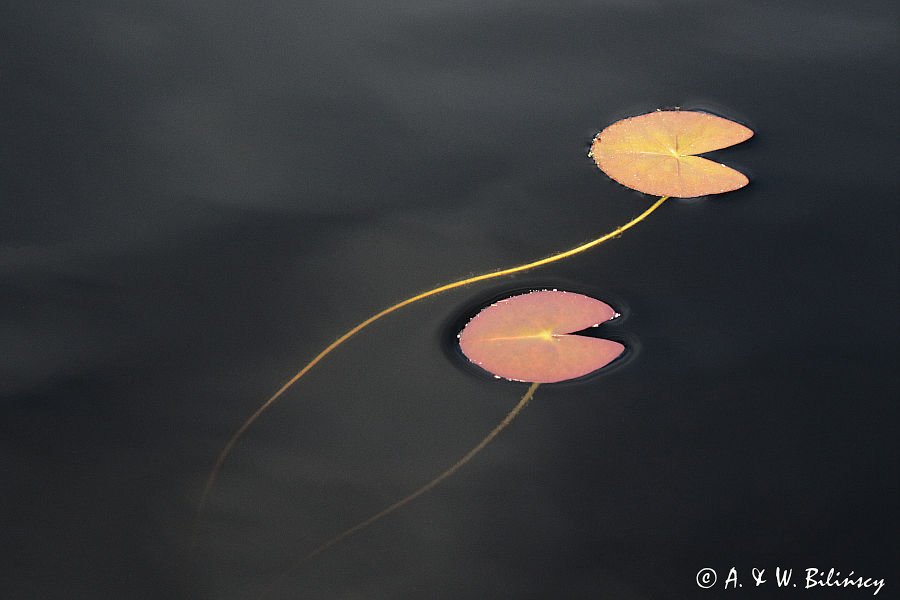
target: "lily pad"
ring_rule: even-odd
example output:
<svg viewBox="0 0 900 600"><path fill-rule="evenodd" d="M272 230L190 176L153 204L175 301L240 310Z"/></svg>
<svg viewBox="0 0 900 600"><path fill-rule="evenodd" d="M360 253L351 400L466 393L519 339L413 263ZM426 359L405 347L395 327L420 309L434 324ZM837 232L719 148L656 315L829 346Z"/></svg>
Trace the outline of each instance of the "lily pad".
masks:
<svg viewBox="0 0 900 600"><path fill-rule="evenodd" d="M498 377L516 381L543 383L559 382L584 376L605 366L621 355L625 347L616 341L572 334L613 319L618 315L608 304L584 295L565 291L543 290L512 296L488 306L471 319L459 335L460 347L469 360Z"/></svg>
<svg viewBox="0 0 900 600"><path fill-rule="evenodd" d="M659 111L621 120L607 127L596 136L591 148L591 155L600 169L622 185L654 196L694 197L727 192L746 186L749 181L745 175L729 167L696 155L735 145L752 137L753 131L742 125L715 115L693 111L668 110Z"/></svg>

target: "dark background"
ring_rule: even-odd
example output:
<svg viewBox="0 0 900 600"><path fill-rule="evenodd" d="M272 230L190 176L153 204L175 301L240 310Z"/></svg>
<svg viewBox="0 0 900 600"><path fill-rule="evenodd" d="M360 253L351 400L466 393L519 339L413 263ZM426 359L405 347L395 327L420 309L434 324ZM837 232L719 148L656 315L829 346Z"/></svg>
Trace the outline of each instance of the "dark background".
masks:
<svg viewBox="0 0 900 600"><path fill-rule="evenodd" d="M532 286L558 286L605 298L628 317L615 327L635 340L633 361L588 382L543 386L524 415L468 467L431 494L294 572L272 598L350 599L870 597L872 590L751 590L750 567L833 568L888 580L879 597L895 597L898 580L898 413L897 4L890 2L565 1L229 1L217 2L4 2L0 14L0 204L0 434L2 558L0 596L11 599L255 599L282 570L317 544L424 483L479 440L523 394L526 385L478 378L453 358L451 323L495 295ZM191 554L187 542L202 482L218 450L241 420L323 346L376 310L440 283L546 256L607 232L642 211L653 200L609 182L585 155L593 134L619 118L670 106L710 110L753 127L757 137L715 156L750 175L751 186L720 197L669 203L619 240L533 273L465 288L412 306L366 330L312 372L252 429L225 467ZM693 579L703 566L720 571L714 590L699 590ZM724 593L721 584L730 566L740 569L743 589Z"/></svg>

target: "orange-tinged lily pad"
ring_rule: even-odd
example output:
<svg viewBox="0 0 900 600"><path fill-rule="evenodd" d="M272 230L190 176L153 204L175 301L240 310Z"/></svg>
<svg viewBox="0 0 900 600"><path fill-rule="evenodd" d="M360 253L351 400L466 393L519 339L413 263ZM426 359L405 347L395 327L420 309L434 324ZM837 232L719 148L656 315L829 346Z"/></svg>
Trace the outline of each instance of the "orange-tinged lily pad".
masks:
<svg viewBox="0 0 900 600"><path fill-rule="evenodd" d="M746 186L748 178L737 170L696 155L735 145L752 137L753 131L735 122L710 114L692 111L669 110L655 112L621 120L609 126L597 135L591 147L591 155L601 170L622 185L651 195L677 197L694 197L727 192Z"/></svg>
<svg viewBox="0 0 900 600"><path fill-rule="evenodd" d="M542 383L552 383L580 377L602 368L622 354L625 346L615 341L571 334L613 319L618 315L608 304L581 294L552 290L544 290L527 293L504 299L485 308L469 321L459 335L460 347L469 360L496 376L512 380Z"/></svg>

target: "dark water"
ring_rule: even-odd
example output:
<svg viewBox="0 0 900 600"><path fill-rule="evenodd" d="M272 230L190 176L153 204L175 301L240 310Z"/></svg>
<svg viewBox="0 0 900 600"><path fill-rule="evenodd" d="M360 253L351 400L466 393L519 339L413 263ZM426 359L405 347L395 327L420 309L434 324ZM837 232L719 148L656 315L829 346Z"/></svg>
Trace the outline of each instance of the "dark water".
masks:
<svg viewBox="0 0 900 600"><path fill-rule="evenodd" d="M447 328L475 306L507 291L545 286L586 291L613 304L628 317L616 326L635 351L628 364L585 382L541 387L533 404L495 443L443 487L294 572L272 598L351 599L870 597L872 590L773 589L773 567L836 569L888 580L878 598L895 596L898 585L898 409L897 8L892 2L265 2L11 2L2 8L2 246L0 250L2 442L2 597L13 599L255 599L282 570L317 544L421 485L472 446L514 405L527 386L481 378L454 362ZM609 182L585 156L592 134L618 118L674 105L710 110L750 125L758 136L716 156L750 175L751 186L718 198L669 203L638 227L593 251L524 275L465 288L414 305L371 327L319 366L251 430L221 473L193 556L187 551L194 506L212 459L241 420L323 346L373 312L434 285L548 255L608 231L647 208L649 199ZM694 575L705 566L720 572L714 590L699 590ZM721 589L730 566L739 568L741 591ZM768 583L754 590L750 567L766 568Z"/></svg>

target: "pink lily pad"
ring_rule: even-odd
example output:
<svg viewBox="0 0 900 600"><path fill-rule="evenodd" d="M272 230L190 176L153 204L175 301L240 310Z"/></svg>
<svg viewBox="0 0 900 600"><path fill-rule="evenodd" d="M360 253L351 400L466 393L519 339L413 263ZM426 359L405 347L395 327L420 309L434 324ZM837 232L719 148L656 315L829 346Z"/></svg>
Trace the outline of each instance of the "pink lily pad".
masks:
<svg viewBox="0 0 900 600"><path fill-rule="evenodd" d="M618 315L608 304L584 295L566 291L546 290L531 292L506 298L486 307L468 322L459 335L460 348L469 360L496 376L515 381L546 383L559 382L584 376L605 366L621 355L625 347L614 341L572 334L613 319Z"/></svg>

